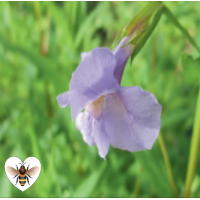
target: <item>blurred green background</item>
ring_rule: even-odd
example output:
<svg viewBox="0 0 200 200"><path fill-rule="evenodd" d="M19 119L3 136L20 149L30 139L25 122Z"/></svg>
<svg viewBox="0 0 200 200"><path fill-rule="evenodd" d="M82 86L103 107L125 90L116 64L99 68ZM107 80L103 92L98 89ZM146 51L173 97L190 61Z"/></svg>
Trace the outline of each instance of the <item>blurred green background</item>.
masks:
<svg viewBox="0 0 200 200"><path fill-rule="evenodd" d="M0 197L174 197L169 177L158 138L151 150L132 153L111 147L105 161L99 157L97 148L88 146L83 140L81 135L71 120L71 111L69 106L63 109L59 107L56 99L57 95L68 90L71 76L81 60L80 53L89 51L98 46L105 46L114 50L113 42L117 34L136 14L148 2L0 2L0 167ZM162 16L155 30L141 51L132 63L128 62L122 80L122 86L138 86L153 93L163 107L161 132L166 148L174 179L179 195L183 195L187 169L198 90L199 86L188 81L197 72L183 73L185 53L197 57L198 53L183 35L166 17ZM31 156L37 157L41 163L42 169L39 177L32 187L22 193L9 182L4 171L5 161L12 156L19 157L22 161ZM181 23L200 45L200 2L164 2ZM198 153L197 166L192 183L190 197L200 197L200 155Z"/></svg>

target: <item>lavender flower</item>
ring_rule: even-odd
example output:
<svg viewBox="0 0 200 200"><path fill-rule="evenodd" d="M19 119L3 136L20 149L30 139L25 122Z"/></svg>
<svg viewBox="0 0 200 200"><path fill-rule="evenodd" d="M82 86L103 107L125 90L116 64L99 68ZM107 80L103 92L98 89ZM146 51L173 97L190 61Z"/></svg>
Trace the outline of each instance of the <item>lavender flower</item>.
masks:
<svg viewBox="0 0 200 200"><path fill-rule="evenodd" d="M110 144L114 147L133 152L147 149L151 149L153 144L159 133L161 123L160 119L162 107L158 103L154 95L141 89L140 87L121 87L120 84L124 68L128 59L134 50L134 46L130 44L122 48L120 47L123 45L129 40L129 37L124 37L113 52L106 48L96 48L88 53L81 53L82 60L75 72L73 74L70 83L70 91L60 94L57 98L60 107L71 106L72 120L76 119L76 126L80 131L86 143L91 146L96 145L100 156L105 159L109 149ZM81 112L84 108L86 109L82 112Z"/></svg>

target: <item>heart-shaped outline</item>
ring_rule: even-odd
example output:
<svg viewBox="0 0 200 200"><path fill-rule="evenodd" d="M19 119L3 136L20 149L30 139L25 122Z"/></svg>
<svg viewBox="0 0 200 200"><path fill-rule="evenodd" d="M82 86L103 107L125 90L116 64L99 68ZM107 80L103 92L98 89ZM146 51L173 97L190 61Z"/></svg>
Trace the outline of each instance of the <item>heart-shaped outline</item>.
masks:
<svg viewBox="0 0 200 200"><path fill-rule="evenodd" d="M33 185L39 176L41 171L41 164L39 160L37 158L33 157L29 157L25 159L23 163L26 163L25 166L26 169L29 164L29 170L34 167L37 166L39 166L39 171L31 178L29 178L29 185L26 180L26 182L24 186L21 186L18 179L17 185L16 182L16 178L15 178L6 171L6 167L9 166L14 168L15 170L17 165L19 170L20 166L20 163L22 163L22 161L17 157L11 157L7 159L5 163L5 172L8 178L13 185L17 188L23 192Z"/></svg>

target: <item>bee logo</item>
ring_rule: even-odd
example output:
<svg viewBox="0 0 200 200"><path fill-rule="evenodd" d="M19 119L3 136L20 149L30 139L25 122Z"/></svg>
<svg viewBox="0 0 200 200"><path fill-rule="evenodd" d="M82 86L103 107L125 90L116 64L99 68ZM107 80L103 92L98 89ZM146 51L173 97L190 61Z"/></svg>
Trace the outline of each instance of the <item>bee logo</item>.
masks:
<svg viewBox="0 0 200 200"><path fill-rule="evenodd" d="M16 180L16 184L15 184L16 186L19 180L20 185L23 186L26 184L26 179L28 183L30 186L29 182L29 178L33 178L30 176L34 176L39 170L40 169L39 166L36 166L30 169L29 168L30 165L29 164L26 170L25 163L18 163L21 165L19 169L18 170L18 166L16 164L16 169L12 167L8 166L6 166L6 170L11 176L15 176L12 178L17 178Z"/></svg>

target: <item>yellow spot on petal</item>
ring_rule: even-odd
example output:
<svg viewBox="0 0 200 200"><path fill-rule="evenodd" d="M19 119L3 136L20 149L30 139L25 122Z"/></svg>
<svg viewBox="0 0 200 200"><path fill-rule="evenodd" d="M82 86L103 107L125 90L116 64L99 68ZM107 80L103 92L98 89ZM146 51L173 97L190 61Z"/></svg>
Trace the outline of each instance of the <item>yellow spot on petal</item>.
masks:
<svg viewBox="0 0 200 200"><path fill-rule="evenodd" d="M86 106L86 111L93 115L94 118L98 120L98 118L99 120L102 114L103 108L103 103L105 96L106 95L103 95L96 100L90 104Z"/></svg>

